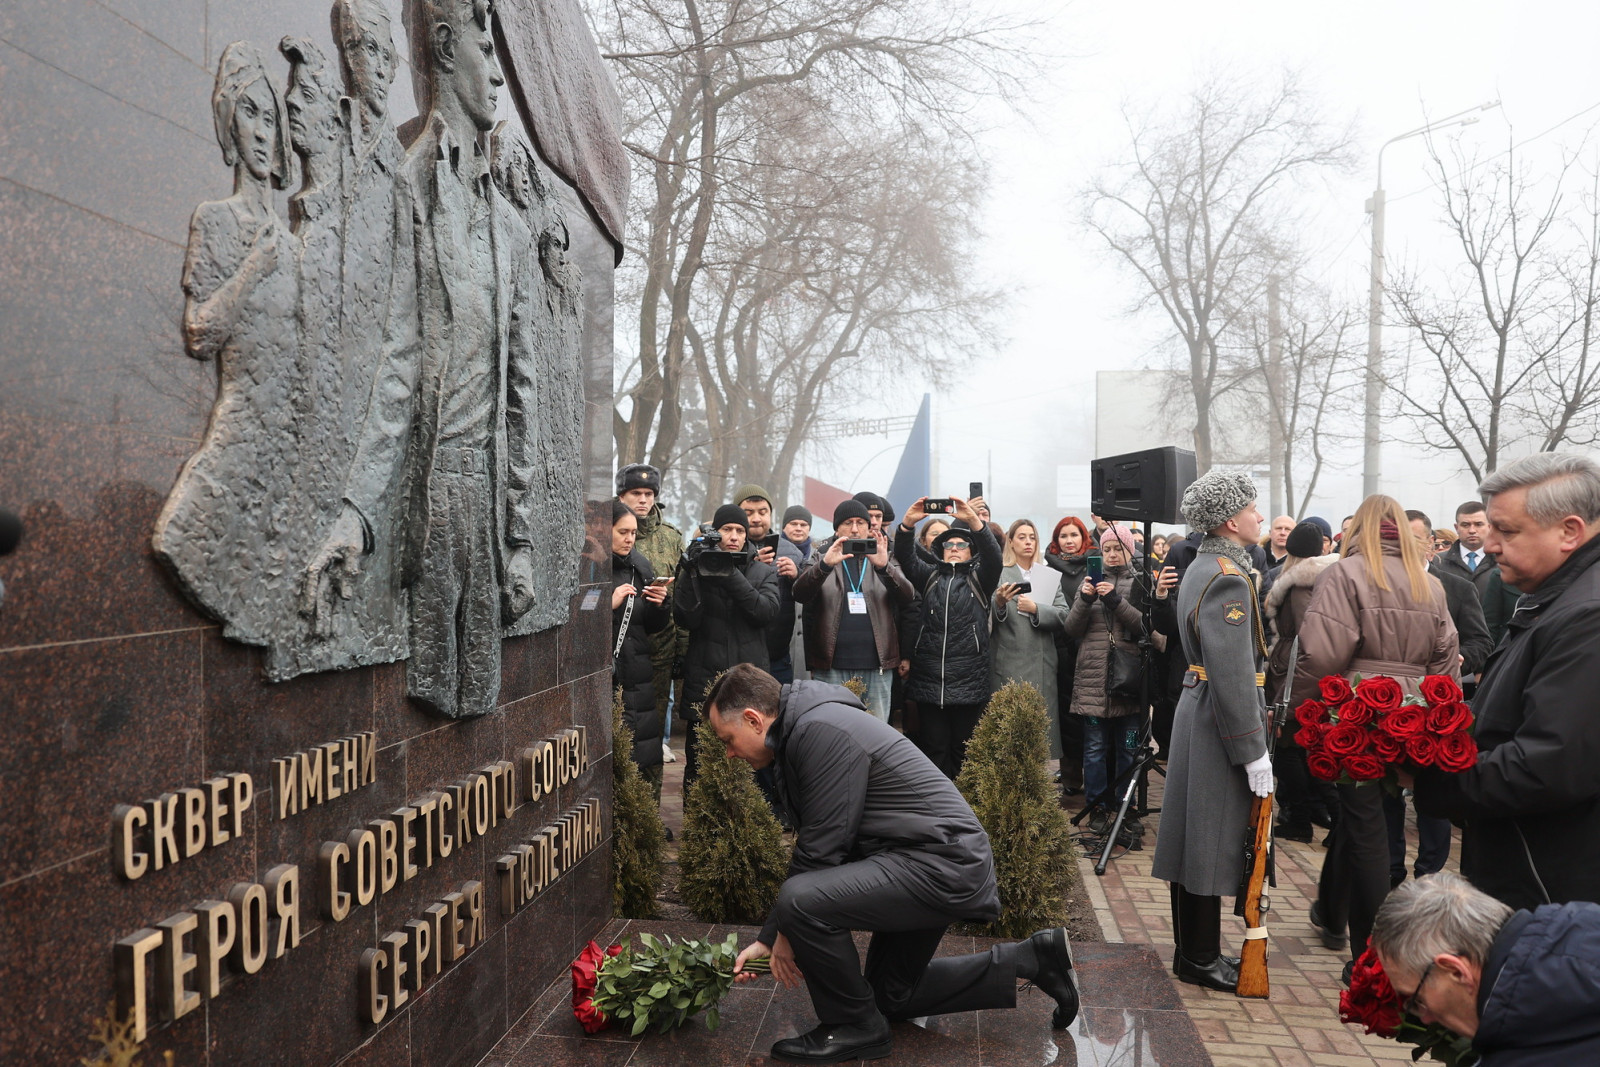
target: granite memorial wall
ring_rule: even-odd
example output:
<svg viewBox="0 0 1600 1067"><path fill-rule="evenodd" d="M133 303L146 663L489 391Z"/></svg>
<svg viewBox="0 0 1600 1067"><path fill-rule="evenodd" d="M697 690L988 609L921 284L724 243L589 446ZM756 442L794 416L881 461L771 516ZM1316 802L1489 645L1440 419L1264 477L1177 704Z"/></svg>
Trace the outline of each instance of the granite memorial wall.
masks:
<svg viewBox="0 0 1600 1067"><path fill-rule="evenodd" d="M0 813L0 1057L7 1063L72 1063L102 1050L90 1033L114 1016L145 1041L144 1063L476 1064L609 916L610 697L608 604L612 291L627 185L614 93L574 0L27 0L8 0L0 17L0 505L22 516L23 542L0 562L0 773L8 798Z"/></svg>

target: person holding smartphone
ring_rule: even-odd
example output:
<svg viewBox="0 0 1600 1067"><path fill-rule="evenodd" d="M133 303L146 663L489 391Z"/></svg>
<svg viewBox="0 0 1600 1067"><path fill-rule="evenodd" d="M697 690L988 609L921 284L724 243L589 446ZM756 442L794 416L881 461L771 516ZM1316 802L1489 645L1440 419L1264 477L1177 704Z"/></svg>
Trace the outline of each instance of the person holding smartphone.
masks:
<svg viewBox="0 0 1600 1067"><path fill-rule="evenodd" d="M1011 682L1032 684L1043 697L1050 724L1051 749L1058 757L1061 749L1058 708L1056 635L1060 633L1066 612L1055 604L1061 573L1046 565L1037 527L1030 519L1017 519L1009 526L1003 557L1003 568L994 598L995 611L992 638L990 686L992 692Z"/></svg>
<svg viewBox="0 0 1600 1067"><path fill-rule="evenodd" d="M884 530L873 531L867 506L851 498L838 504L833 515L834 536L817 544L809 564L793 583L794 600L803 606L806 666L814 679L840 685L855 677L866 686L862 701L872 714L888 722L894 673L901 660L897 616L902 607L913 599L914 591L898 562L891 558Z"/></svg>
<svg viewBox="0 0 1600 1067"><path fill-rule="evenodd" d="M759 485L747 484L735 490L734 499L745 512L749 524L748 537L756 561L772 566L778 575L779 611L766 629L770 673L784 684L794 681L793 663L790 652L796 617L796 602L793 596L793 582L807 561L796 545L773 529L773 506L769 492Z"/></svg>
<svg viewBox="0 0 1600 1067"><path fill-rule="evenodd" d="M662 778L662 720L654 691L651 636L665 629L671 620L666 598L669 579L657 579L649 561L637 550L638 518L634 511L620 500L612 500L611 521L613 640L613 686L622 689L623 720L633 733L632 758L653 787L659 800Z"/></svg>

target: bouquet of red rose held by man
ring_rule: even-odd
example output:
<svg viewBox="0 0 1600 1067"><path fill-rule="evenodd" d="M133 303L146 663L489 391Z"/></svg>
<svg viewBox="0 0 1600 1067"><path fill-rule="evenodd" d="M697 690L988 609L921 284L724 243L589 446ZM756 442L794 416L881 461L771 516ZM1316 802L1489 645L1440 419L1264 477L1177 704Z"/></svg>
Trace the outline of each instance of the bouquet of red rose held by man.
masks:
<svg viewBox="0 0 1600 1067"><path fill-rule="evenodd" d="M1386 789L1398 790L1398 773L1407 766L1436 768L1457 774L1477 764L1477 746L1470 732L1474 720L1457 683L1446 675L1428 675L1412 693L1390 676L1359 677L1353 687L1342 675L1328 675L1319 681L1320 699L1307 699L1294 712L1300 727L1294 741L1306 750L1308 770L1320 780L1348 783L1381 781Z"/></svg>
<svg viewBox="0 0 1600 1067"><path fill-rule="evenodd" d="M1436 1022L1427 1024L1408 1012L1389 980L1376 953L1369 948L1353 965L1349 989L1340 993L1339 1010L1340 1020L1347 1024L1361 1025L1366 1033L1419 1047L1412 1054L1413 1060L1420 1060L1424 1054L1451 1067L1471 1067L1478 1062L1478 1054L1471 1049L1470 1040L1455 1034Z"/></svg>
<svg viewBox="0 0 1600 1067"><path fill-rule="evenodd" d="M571 965L573 1014L588 1034L597 1033L614 1021L628 1025L635 1036L654 1023L658 1032L673 1030L704 1009L708 1028L714 1030L719 1024L717 1004L733 983L739 943L735 933L720 943L701 939L678 941L641 932L637 951L625 941L603 950L591 940ZM759 973L769 972L770 960L764 957L746 961L744 970Z"/></svg>

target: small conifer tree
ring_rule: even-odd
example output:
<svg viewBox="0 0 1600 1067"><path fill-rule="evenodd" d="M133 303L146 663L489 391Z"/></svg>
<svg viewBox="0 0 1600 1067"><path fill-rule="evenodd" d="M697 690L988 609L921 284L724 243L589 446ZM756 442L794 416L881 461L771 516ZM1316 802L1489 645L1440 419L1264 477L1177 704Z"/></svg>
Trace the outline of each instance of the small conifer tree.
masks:
<svg viewBox="0 0 1600 1067"><path fill-rule="evenodd" d="M1012 683L995 692L970 741L957 784L987 832L994 855L1002 910L999 919L974 931L987 936L1022 938L1041 928L1064 924L1067 897L1078 877L1069 823L1060 807L1048 773L1048 719L1043 698L1032 685Z"/></svg>
<svg viewBox="0 0 1600 1067"><path fill-rule="evenodd" d="M613 828L612 851L614 908L616 916L633 919L657 918L656 892L661 879L665 834L653 788L643 776L632 758L633 732L624 722L622 696L620 688L615 692L613 711Z"/></svg>
<svg viewBox="0 0 1600 1067"><path fill-rule="evenodd" d="M722 746L703 711L695 727L699 732L700 772L684 798L684 817L679 856L681 899L702 922L758 924L766 917L787 874L788 854L780 825L756 783L751 768L743 761L724 758Z"/></svg>

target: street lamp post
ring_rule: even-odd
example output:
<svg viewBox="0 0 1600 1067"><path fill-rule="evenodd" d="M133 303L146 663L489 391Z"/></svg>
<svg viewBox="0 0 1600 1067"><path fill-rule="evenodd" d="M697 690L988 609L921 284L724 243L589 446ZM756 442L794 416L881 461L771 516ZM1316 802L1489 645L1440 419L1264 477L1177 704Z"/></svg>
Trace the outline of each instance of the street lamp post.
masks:
<svg viewBox="0 0 1600 1067"><path fill-rule="evenodd" d="M1368 350L1365 384L1365 411L1363 469L1363 499L1378 492L1380 477L1380 459L1382 379L1382 318L1384 287L1384 253L1385 197L1382 179L1383 152L1389 145L1447 127L1470 125L1479 121L1478 113L1500 107L1500 102L1496 100L1434 121L1390 139L1380 147L1377 157L1377 178L1373 195L1367 202L1366 210L1372 217Z"/></svg>

